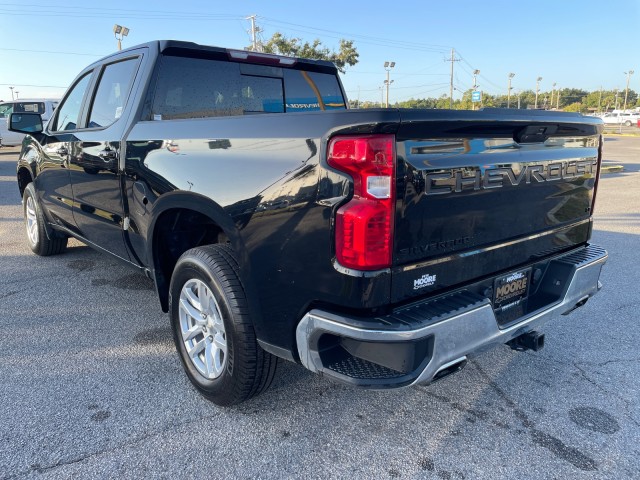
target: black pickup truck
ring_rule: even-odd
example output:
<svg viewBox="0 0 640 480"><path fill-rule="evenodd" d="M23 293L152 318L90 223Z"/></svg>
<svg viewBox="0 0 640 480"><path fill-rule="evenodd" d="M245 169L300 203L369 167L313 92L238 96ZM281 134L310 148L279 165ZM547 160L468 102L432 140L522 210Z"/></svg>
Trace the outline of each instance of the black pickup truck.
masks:
<svg viewBox="0 0 640 480"><path fill-rule="evenodd" d="M38 255L60 254L71 236L138 269L154 281L163 311L169 312L176 346L188 377L200 392L220 406L241 402L264 390L273 379L278 357L301 363L308 369L340 381L367 388L388 388L428 383L461 369L470 354L503 342L517 349L540 349L545 338L535 330L543 321L581 306L600 289L599 275L608 253L589 242L601 159L601 120L577 114L514 110L451 111L382 109L349 111L335 66L326 62L282 57L175 41L157 41L124 50L94 63L80 73L45 127L36 114L12 114L11 129L25 134L16 174L23 203L29 247Z"/></svg>

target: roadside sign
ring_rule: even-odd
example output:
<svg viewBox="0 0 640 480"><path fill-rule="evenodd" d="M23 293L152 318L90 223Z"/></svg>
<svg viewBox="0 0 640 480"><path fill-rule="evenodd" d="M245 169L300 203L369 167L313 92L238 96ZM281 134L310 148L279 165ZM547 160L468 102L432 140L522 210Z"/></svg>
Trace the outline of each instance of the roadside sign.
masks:
<svg viewBox="0 0 640 480"><path fill-rule="evenodd" d="M471 97L472 102L481 102L481 91L472 91L472 99Z"/></svg>

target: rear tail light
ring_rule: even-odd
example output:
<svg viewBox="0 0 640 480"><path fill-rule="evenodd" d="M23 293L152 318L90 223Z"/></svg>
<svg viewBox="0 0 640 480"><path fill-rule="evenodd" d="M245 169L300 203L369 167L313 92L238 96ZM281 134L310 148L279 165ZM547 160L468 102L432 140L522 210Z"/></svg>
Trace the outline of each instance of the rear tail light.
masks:
<svg viewBox="0 0 640 480"><path fill-rule="evenodd" d="M330 166L351 176L354 184L354 194L352 199L338 210L336 218L336 258L342 266L359 270L374 270L391 267L394 220L395 139L394 135L381 135L343 136L336 137L331 140L328 151L328 162Z"/></svg>

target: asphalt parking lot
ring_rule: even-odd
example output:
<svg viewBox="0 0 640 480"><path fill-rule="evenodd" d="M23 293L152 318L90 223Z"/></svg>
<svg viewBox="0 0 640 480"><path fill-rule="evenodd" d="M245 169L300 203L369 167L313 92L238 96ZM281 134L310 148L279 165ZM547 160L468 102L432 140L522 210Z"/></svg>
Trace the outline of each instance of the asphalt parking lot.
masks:
<svg viewBox="0 0 640 480"><path fill-rule="evenodd" d="M601 177L593 241L609 250L610 257L601 278L605 288L584 307L545 326L546 347L538 353L518 353L502 346L475 357L466 369L431 386L384 392L359 391L327 381L293 364L281 361L274 383L266 393L240 407L221 409L201 398L188 383L172 343L168 317L161 312L150 281L74 240L65 255L43 258L32 255L26 243L15 173L18 148L0 149L0 478L198 478L427 478L456 479L539 478L640 479L640 324L637 320L640 248L640 138L607 136L604 151L605 163L625 166L623 172Z"/></svg>

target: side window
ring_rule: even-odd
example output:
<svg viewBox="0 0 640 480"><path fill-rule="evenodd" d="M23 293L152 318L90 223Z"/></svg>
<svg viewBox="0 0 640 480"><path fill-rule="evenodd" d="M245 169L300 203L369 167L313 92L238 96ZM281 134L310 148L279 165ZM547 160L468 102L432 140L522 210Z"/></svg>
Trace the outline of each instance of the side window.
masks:
<svg viewBox="0 0 640 480"><path fill-rule="evenodd" d="M138 63L138 58L134 58L107 65L104 69L91 107L89 118L88 128L106 127L112 124L122 115Z"/></svg>
<svg viewBox="0 0 640 480"><path fill-rule="evenodd" d="M318 110L345 109L346 105L336 76L329 74L296 70L285 70L285 88L286 108L287 112Z"/></svg>
<svg viewBox="0 0 640 480"><path fill-rule="evenodd" d="M80 115L83 98L88 87L92 72L87 72L76 84L58 109L58 115L52 127L52 131L60 131L73 130L77 129Z"/></svg>

